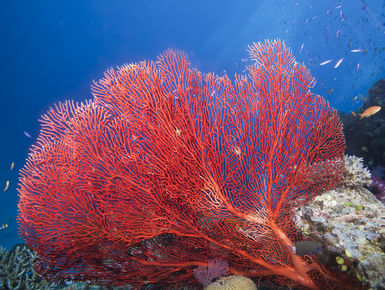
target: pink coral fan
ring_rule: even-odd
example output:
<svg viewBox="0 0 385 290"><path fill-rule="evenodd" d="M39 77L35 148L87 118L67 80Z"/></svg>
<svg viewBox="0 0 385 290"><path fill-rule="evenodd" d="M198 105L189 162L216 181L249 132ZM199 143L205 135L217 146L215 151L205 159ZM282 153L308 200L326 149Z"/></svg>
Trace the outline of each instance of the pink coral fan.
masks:
<svg viewBox="0 0 385 290"><path fill-rule="evenodd" d="M208 286L214 280L222 277L229 274L229 269L228 262L223 260L217 259L213 259L215 260L209 260L208 265L207 267L201 266L195 269L194 271L194 275L197 279L203 286L204 287Z"/></svg>
<svg viewBox="0 0 385 290"><path fill-rule="evenodd" d="M370 189L377 198L384 204L385 204L385 181L379 177L373 174L372 173L371 178L372 182L370 186Z"/></svg>

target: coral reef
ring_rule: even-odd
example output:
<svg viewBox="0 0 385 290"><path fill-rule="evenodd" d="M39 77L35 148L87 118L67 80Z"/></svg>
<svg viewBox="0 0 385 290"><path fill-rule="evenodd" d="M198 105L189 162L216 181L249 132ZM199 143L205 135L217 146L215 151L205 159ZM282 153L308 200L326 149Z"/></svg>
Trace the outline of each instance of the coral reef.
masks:
<svg viewBox="0 0 385 290"><path fill-rule="evenodd" d="M239 289L246 290L257 290L257 287L254 282L250 279L246 277L241 276L237 276L231 275L232 276L227 276L222 278L217 281L212 283L203 289L206 290L241 290Z"/></svg>
<svg viewBox="0 0 385 290"><path fill-rule="evenodd" d="M33 264L36 259L36 256L32 250L25 244L16 244L11 251L7 251L3 248L0 248L0 289L39 289L50 289L54 284L48 282L36 274L33 269Z"/></svg>
<svg viewBox="0 0 385 290"><path fill-rule="evenodd" d="M57 105L41 117L42 129L22 171L18 190L20 194L19 213L20 234L37 253L36 271L49 280L85 281L106 286L131 285L138 288L147 283L169 284L170 287L188 283L198 285L192 274L196 267L206 265L208 260L216 258L228 261L230 273L250 277L268 277L281 283L313 288L334 286L337 282L345 286L344 280L337 281L313 259L296 255L291 249L300 238L293 222L293 209L338 184L342 176L345 145L342 126L336 111L320 96L310 93L315 81L304 65L296 62L292 53L280 40L252 44L248 50L254 64L247 67L248 75L235 77L234 83L228 77L202 73L192 68L186 55L180 51L168 50L160 55L156 63L143 61L108 71L102 79L93 85L93 100L78 104L68 101Z"/></svg>
<svg viewBox="0 0 385 290"><path fill-rule="evenodd" d="M207 286L215 280L229 274L229 267L227 261L225 261L218 259L213 259L208 262L208 266L199 266L198 268L194 269L194 275L201 284L205 287Z"/></svg>
<svg viewBox="0 0 385 290"><path fill-rule="evenodd" d="M347 156L347 165L345 181L342 186L318 196L309 204L298 209L296 213L297 225L303 234L323 244L324 252L321 257L326 264L338 266L344 272L367 284L372 289L383 289L385 282L385 206L365 187L368 183L368 171L360 165L361 159Z"/></svg>
<svg viewBox="0 0 385 290"><path fill-rule="evenodd" d="M371 178L372 182L369 187L373 194L384 204L385 204L385 181L381 178L373 174L372 174Z"/></svg>
<svg viewBox="0 0 385 290"><path fill-rule="evenodd" d="M361 113L366 109L372 106L380 106L383 108L378 113L368 118L361 119L357 116L350 114L341 113L341 118L344 125L344 132L347 146L346 153L350 155L354 155L362 157L367 162L371 169L378 166L385 166L385 79L379 79L369 90L369 96L358 111Z"/></svg>
<svg viewBox="0 0 385 290"><path fill-rule="evenodd" d="M340 187L344 187L351 188L363 186L368 187L371 183L371 175L369 170L364 166L363 162L363 158L358 157L354 156L345 155L345 162L344 175L341 181Z"/></svg>

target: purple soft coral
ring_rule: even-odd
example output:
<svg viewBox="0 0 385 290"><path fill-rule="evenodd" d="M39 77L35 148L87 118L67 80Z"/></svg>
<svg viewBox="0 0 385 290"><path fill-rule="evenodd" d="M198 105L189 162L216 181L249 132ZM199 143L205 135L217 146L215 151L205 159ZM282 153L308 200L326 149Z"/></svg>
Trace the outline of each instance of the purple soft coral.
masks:
<svg viewBox="0 0 385 290"><path fill-rule="evenodd" d="M215 259L213 260L209 260L208 265L207 267L201 266L195 269L194 271L194 275L201 284L205 287L208 285L215 279L221 278L221 277L229 274L229 267L227 262L219 259Z"/></svg>
<svg viewBox="0 0 385 290"><path fill-rule="evenodd" d="M371 176L372 182L370 186L370 189L377 198L384 204L385 204L385 181L380 178L377 176L372 174Z"/></svg>

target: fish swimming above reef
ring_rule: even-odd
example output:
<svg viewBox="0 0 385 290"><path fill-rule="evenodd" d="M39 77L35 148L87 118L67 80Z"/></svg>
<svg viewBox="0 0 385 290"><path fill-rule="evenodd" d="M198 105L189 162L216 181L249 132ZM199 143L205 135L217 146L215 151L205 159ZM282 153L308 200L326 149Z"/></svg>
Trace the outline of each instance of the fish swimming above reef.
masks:
<svg viewBox="0 0 385 290"><path fill-rule="evenodd" d="M324 61L320 63L320 66L326 65L327 64L333 61L331 60L333 59L329 59L329 60Z"/></svg>
<svg viewBox="0 0 385 290"><path fill-rule="evenodd" d="M363 52L365 51L361 49L352 49L350 52L352 53Z"/></svg>
<svg viewBox="0 0 385 290"><path fill-rule="evenodd" d="M361 114L359 114L360 118L361 119L365 117L369 117L375 114L381 110L381 107L379 106L373 106L368 108Z"/></svg>
<svg viewBox="0 0 385 290"><path fill-rule="evenodd" d="M10 184L9 180L7 180L5 186L5 187L3 190L4 193L9 187L9 183Z"/></svg>
<svg viewBox="0 0 385 290"><path fill-rule="evenodd" d="M342 62L343 60L343 58L342 58L338 60L334 67L334 69L338 68Z"/></svg>
<svg viewBox="0 0 385 290"><path fill-rule="evenodd" d="M306 240L304 241L300 241L296 242L294 248L293 246L293 251L299 256L309 255L313 255L318 254L322 252L322 248L320 244L314 241L310 241Z"/></svg>

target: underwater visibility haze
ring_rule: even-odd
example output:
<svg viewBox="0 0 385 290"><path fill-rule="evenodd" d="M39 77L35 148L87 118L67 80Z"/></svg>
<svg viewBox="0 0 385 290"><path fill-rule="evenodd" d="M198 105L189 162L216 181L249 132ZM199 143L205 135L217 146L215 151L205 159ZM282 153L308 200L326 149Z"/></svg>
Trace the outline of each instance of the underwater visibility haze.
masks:
<svg viewBox="0 0 385 290"><path fill-rule="evenodd" d="M272 289L281 285L311 289L357 289L383 287L385 276L380 270L367 271L364 265L385 265L383 258L362 261L365 246L348 247L348 238L372 243L371 257L385 257L380 246L384 232L385 171L385 3L379 0L329 1L279 1L217 1L76 1L0 2L1 62L0 80L2 143L0 170L0 289L67 289L79 281L94 285L157 289L189 287L198 289L219 281L224 285L247 285L248 289L263 285ZM313 200L328 191L348 197L325 202L319 217ZM328 208L336 207L334 230L315 226L327 218ZM348 237L344 235L358 215L362 226ZM306 216L313 222L306 225Z"/></svg>

